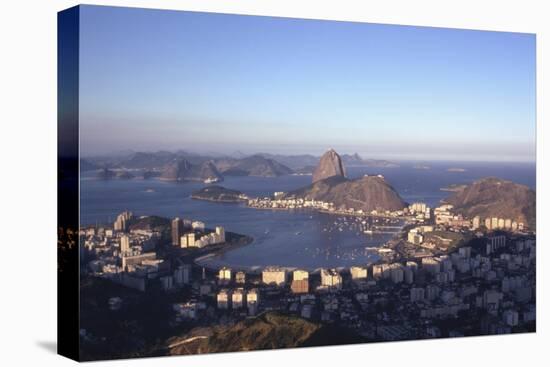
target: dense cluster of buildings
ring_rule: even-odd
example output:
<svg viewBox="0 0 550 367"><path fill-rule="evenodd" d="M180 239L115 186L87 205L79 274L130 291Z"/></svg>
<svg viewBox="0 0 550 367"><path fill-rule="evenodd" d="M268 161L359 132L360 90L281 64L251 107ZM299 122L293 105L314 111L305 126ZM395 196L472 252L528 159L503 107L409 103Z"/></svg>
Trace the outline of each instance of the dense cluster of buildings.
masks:
<svg viewBox="0 0 550 367"><path fill-rule="evenodd" d="M173 258L167 255L159 256L157 250L162 241L163 235L162 231L151 229L144 229L139 226L135 228L128 225L135 219L133 213L127 211L118 215L112 226L93 226L81 229L79 234L81 239L81 271L90 275L105 278L128 287L142 291L146 291L147 285L158 279L161 287L166 290L171 290L190 283L192 265L181 263L177 257ZM209 245L223 244L226 240L224 227L217 226L213 231L208 231L203 222L176 218L171 221L170 231L171 243L174 248L203 248Z"/></svg>
<svg viewBox="0 0 550 367"><path fill-rule="evenodd" d="M435 225L444 225L458 227L468 228L472 230L477 230L483 227L488 230L505 230L515 232L520 232L527 229L525 224L512 218L506 218L492 217L482 218L479 216L475 216L472 218L466 218L459 214L454 214L453 212L454 206L449 204L445 204L434 209Z"/></svg>
<svg viewBox="0 0 550 367"><path fill-rule="evenodd" d="M413 216L419 221L429 220L431 217L431 209L426 203L420 202L416 202L409 205L408 210L408 214L412 215Z"/></svg>
<svg viewBox="0 0 550 367"><path fill-rule="evenodd" d="M214 232L209 233L205 233L205 224L200 221L193 221L176 217L171 221L171 229L172 245L177 247L186 248L190 248L194 247L198 248L202 248L209 245L224 243L226 240L225 232L224 228L220 226L216 226Z"/></svg>
<svg viewBox="0 0 550 367"><path fill-rule="evenodd" d="M331 203L321 201L298 198L284 198L283 193L279 192L275 192L273 198L263 197L265 198L257 198L249 199L247 203L249 207L264 209L312 209L334 211L334 205Z"/></svg>
<svg viewBox="0 0 550 367"><path fill-rule="evenodd" d="M415 253L414 248L410 249L410 245L416 246L421 251L416 251L418 257L429 256L434 252L446 251L450 247L455 245L471 234L480 237L487 233L495 231L502 231L512 233L525 233L527 227L521 222L519 223L511 219L493 218L486 218L483 220L479 215L472 218L466 218L459 214L453 213L453 206L447 204L439 206L433 210L433 215L431 215L430 210L424 203L416 203L409 206L409 213L419 212L425 214L422 218L417 217L415 221L409 221L413 226L408 228L405 247L409 246L408 251L409 255Z"/></svg>
<svg viewBox="0 0 550 367"><path fill-rule="evenodd" d="M354 330L368 340L395 340L437 337L504 333L533 330L535 323L535 277L536 241L533 235L514 230L494 233L479 217L469 220L453 214L451 206L442 206L432 210L423 203L414 203L403 213L414 217L412 226L403 240L413 246L427 245L425 239L436 231L461 229L478 233L475 244L461 244L444 253L413 257L382 257L379 263L347 268L329 268L312 271L304 269L290 269L273 266L254 271L245 271L222 267L214 272L201 268L188 259L164 251L160 259L156 250L166 234L153 230L135 229L129 225L135 217L128 211L118 216L113 226L82 228L80 232L85 270L89 275L103 277L131 288L146 292L149 284L156 284L169 294L186 288L187 300L173 304L174 321L206 326L226 322L234 322L268 311L276 311L324 323L335 323ZM179 251L222 243L226 240L223 227L207 230L203 222L175 218L171 222L167 242L170 248ZM124 299L113 297L108 306L114 313L124 305ZM325 205L309 201L308 205Z"/></svg>
<svg viewBox="0 0 550 367"><path fill-rule="evenodd" d="M334 322L353 329L362 335L373 340L400 340L404 339L505 333L534 330L536 309L535 304L535 264L536 244L534 235L525 232L523 224L512 225L512 220L482 220L479 216L469 219L453 213L452 205L443 205L432 210L425 203L413 203L402 212L391 214L407 217L410 227L405 236L406 243L423 248L420 256L385 257L378 263L366 266L353 266L348 269L322 269L312 272L302 269L286 269L278 267L267 267L259 273L246 274L240 271L235 274L228 268L221 269L216 280L209 282L216 302L212 305L225 317L236 320L261 312L275 310L322 322ZM331 204L277 199L258 200L250 204L276 208L303 207L322 209L331 208ZM475 233L473 245L444 237L449 233ZM242 307L252 289L256 301L253 307ZM394 252L391 246L382 248ZM432 243L439 240L439 248ZM493 232L502 228L504 232ZM195 321L201 320L199 313ZM436 252L425 249L441 250Z"/></svg>
<svg viewBox="0 0 550 367"><path fill-rule="evenodd" d="M380 211L374 210L367 212L361 209L347 208L342 207L338 208L331 202L327 202L316 200L290 197L286 198L282 192L275 192L273 197L256 198L250 199L246 202L249 207L260 209L278 209L282 210L301 209L307 209L314 210L336 214L358 216L370 216L393 217L402 217L408 214L407 207L403 210L391 211Z"/></svg>
<svg viewBox="0 0 550 367"><path fill-rule="evenodd" d="M269 267L258 273L248 273L245 282L238 282L236 274L229 268L221 268L216 280L206 280L211 286L211 306L220 312L219 317L230 317L236 320L254 315L259 312L275 310L322 322L335 322L355 330L362 335L378 340L394 340L411 338L506 333L533 327L535 318L535 275L534 268L536 244L532 236L501 237L505 238L485 237L486 246L472 247L464 246L449 254L399 262L374 264L367 266L354 266L348 269L322 269L312 272L306 270ZM446 320L458 319L460 323L449 323L453 327L447 327ZM249 301L249 294L253 294L253 307ZM197 313L195 322L202 317Z"/></svg>

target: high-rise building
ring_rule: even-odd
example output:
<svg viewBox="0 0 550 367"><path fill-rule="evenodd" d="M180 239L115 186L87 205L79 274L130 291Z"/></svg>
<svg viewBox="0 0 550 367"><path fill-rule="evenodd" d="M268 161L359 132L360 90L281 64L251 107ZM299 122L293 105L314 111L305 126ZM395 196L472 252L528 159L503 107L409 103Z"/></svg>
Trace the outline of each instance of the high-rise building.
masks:
<svg viewBox="0 0 550 367"><path fill-rule="evenodd" d="M189 284L191 280L191 270L192 268L190 264L183 264L185 265L180 265L174 272L174 279L176 284L180 286L185 284Z"/></svg>
<svg viewBox="0 0 550 367"><path fill-rule="evenodd" d="M258 306L257 302L249 302L248 304L247 302L248 315L250 316L254 316L257 314L258 310Z"/></svg>
<svg viewBox="0 0 550 367"><path fill-rule="evenodd" d="M321 269L321 284L326 287L340 289L342 285L342 278L341 276L336 269Z"/></svg>
<svg viewBox="0 0 550 367"><path fill-rule="evenodd" d="M386 279L390 278L390 273L391 275L389 264L376 264L378 265L373 265L373 278L376 279Z"/></svg>
<svg viewBox="0 0 550 367"><path fill-rule="evenodd" d="M414 287L410 289L410 301L413 302L423 301L424 300L425 292L424 288Z"/></svg>
<svg viewBox="0 0 550 367"><path fill-rule="evenodd" d="M408 232L407 241L414 244L420 244L422 243L424 239L422 234L417 230L415 229L413 229Z"/></svg>
<svg viewBox="0 0 550 367"><path fill-rule="evenodd" d="M244 288L238 288L233 291L231 298L232 302L232 308L234 309L238 309L243 307L244 294L243 289Z"/></svg>
<svg viewBox="0 0 550 367"><path fill-rule="evenodd" d="M283 269L276 267L266 267L262 272L262 282L265 284L274 284L280 286L285 284L286 282L286 271Z"/></svg>
<svg viewBox="0 0 550 367"><path fill-rule="evenodd" d="M503 294L495 290L486 290L483 294L483 307L487 310L492 313L496 313L498 310L503 297Z"/></svg>
<svg viewBox="0 0 550 367"><path fill-rule="evenodd" d="M172 220L171 227L172 246L180 246L180 239L183 233L183 221L179 218L177 217Z"/></svg>
<svg viewBox="0 0 550 367"><path fill-rule="evenodd" d="M219 270L218 277L220 283L227 283L231 282L232 275L231 270L230 268L224 267Z"/></svg>
<svg viewBox="0 0 550 367"><path fill-rule="evenodd" d="M405 265L407 269L408 267L414 273L416 273L418 269L418 263L417 263L414 261L407 261Z"/></svg>
<svg viewBox="0 0 550 367"><path fill-rule="evenodd" d="M128 254L130 251L130 241L129 236L125 235L123 235L120 239L120 249L121 253L123 256Z"/></svg>
<svg viewBox="0 0 550 367"><path fill-rule="evenodd" d="M185 234L181 238L181 246L182 248L197 247L196 245L196 241L195 239L196 237L194 232L193 232Z"/></svg>
<svg viewBox="0 0 550 367"><path fill-rule="evenodd" d="M382 277L382 265L373 265L372 269L373 273L373 278L377 279L381 279Z"/></svg>
<svg viewBox="0 0 550 367"><path fill-rule="evenodd" d="M260 300L259 293L257 289L252 289L248 291L246 295L246 301L248 306L249 306L254 303L254 304L258 305Z"/></svg>
<svg viewBox="0 0 550 367"><path fill-rule="evenodd" d="M356 266L352 266L350 269L351 276L352 280L358 281L362 280L366 280L367 278L368 271L366 267Z"/></svg>
<svg viewBox="0 0 550 367"><path fill-rule="evenodd" d="M412 284L414 281L414 273L412 269L406 266L404 268L403 266L404 278L405 282L408 284Z"/></svg>
<svg viewBox="0 0 550 367"><path fill-rule="evenodd" d="M404 274L403 267L402 265L398 263L393 263L395 264L391 264L390 269L392 282L398 284L396 283L400 283L404 281Z"/></svg>
<svg viewBox="0 0 550 367"><path fill-rule="evenodd" d="M488 238L486 248L486 254L490 254L494 252L500 248L502 248L506 246L506 238L503 234L498 236L492 236Z"/></svg>
<svg viewBox="0 0 550 367"><path fill-rule="evenodd" d="M127 229L127 224L129 220L133 217L133 213L129 211L125 211L120 214L117 217L115 221L113 226L115 231L126 231Z"/></svg>
<svg viewBox="0 0 550 367"><path fill-rule="evenodd" d="M225 231L224 227L218 226L215 227L215 232L218 237L219 242L222 243L226 241Z"/></svg>
<svg viewBox="0 0 550 367"><path fill-rule="evenodd" d="M409 206L409 210L416 213L423 213L425 212L427 207L426 203L421 202L418 202L414 203Z"/></svg>
<svg viewBox="0 0 550 367"><path fill-rule="evenodd" d="M461 257L466 258L470 258L471 256L471 247L467 246L463 247L461 247L458 252Z"/></svg>
<svg viewBox="0 0 550 367"><path fill-rule="evenodd" d="M162 285L163 290L168 291L172 289L173 289L174 283L173 277L169 275L167 276L160 277L161 287Z"/></svg>
<svg viewBox="0 0 550 367"><path fill-rule="evenodd" d="M512 227L512 220L510 218L506 218L508 219L505 219L504 224L504 228L507 229L511 229Z"/></svg>
<svg viewBox="0 0 550 367"><path fill-rule="evenodd" d="M230 293L227 289L223 289L218 292L217 297L217 305L219 309L228 309L229 307Z"/></svg>
<svg viewBox="0 0 550 367"><path fill-rule="evenodd" d="M426 270L428 272L435 275L435 274L440 272L441 266L440 262L435 259L436 258L430 257L425 257L423 258L422 259L422 268Z"/></svg>
<svg viewBox="0 0 550 367"><path fill-rule="evenodd" d="M308 293L309 291L309 280L307 279L301 279L297 280L293 280L291 284L291 291L295 294L299 294Z"/></svg>
<svg viewBox="0 0 550 367"><path fill-rule="evenodd" d="M235 282L238 284L244 285L246 281L246 273L242 271L238 271L240 272L237 272L235 278Z"/></svg>
<svg viewBox="0 0 550 367"><path fill-rule="evenodd" d="M293 280L297 281L300 280L308 280L309 278L309 274L307 271L298 269L293 271Z"/></svg>
<svg viewBox="0 0 550 367"><path fill-rule="evenodd" d="M517 311L511 310L508 310L504 311L502 316L504 323L505 323L509 326L513 327L518 325L519 321L519 315Z"/></svg>
<svg viewBox="0 0 550 367"><path fill-rule="evenodd" d="M438 286L429 284L431 285L429 285L427 286L425 292L425 297L429 300L431 301L434 300L439 297L440 289Z"/></svg>
<svg viewBox="0 0 550 367"><path fill-rule="evenodd" d="M475 216L472 221L472 229L475 230L479 229L480 225L480 218L479 216Z"/></svg>

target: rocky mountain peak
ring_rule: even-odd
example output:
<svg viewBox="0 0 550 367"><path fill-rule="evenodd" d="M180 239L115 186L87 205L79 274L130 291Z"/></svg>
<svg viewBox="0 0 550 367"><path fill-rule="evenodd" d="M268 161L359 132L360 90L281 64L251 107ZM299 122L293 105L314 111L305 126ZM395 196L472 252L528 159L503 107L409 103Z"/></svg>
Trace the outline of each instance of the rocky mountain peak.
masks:
<svg viewBox="0 0 550 367"><path fill-rule="evenodd" d="M314 172L312 182L314 183L321 180L334 176L340 176L345 177L345 172L341 157L339 155L335 150L331 148L326 152L322 156L317 167Z"/></svg>

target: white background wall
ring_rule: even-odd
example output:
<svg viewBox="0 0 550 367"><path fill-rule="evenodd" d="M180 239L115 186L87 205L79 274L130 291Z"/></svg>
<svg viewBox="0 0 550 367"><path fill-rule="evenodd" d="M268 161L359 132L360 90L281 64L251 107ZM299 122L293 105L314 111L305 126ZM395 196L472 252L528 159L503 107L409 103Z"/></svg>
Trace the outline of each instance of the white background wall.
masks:
<svg viewBox="0 0 550 367"><path fill-rule="evenodd" d="M0 117L0 168L2 175L0 190L0 295L0 364L5 366L22 365L68 365L73 362L55 355L56 325L56 12L78 3L71 1L54 0L30 1L2 1L0 28L0 88L1 92ZM101 362L95 365L122 365L131 363L140 366L190 365L215 366L327 365L336 366L356 363L365 365L512 366L542 365L547 353L549 337L548 313L549 305L548 268L550 252L548 248L548 216L542 208L548 208L548 148L544 149L544 119L548 117L550 38L547 1L391 0L377 2L363 1L285 1L206 0L182 1L114 1L92 1L97 4L133 6L355 21L526 32L537 33L538 127L538 279L538 334L492 337L480 337L414 342L387 343L268 352L260 352L108 362Z"/></svg>

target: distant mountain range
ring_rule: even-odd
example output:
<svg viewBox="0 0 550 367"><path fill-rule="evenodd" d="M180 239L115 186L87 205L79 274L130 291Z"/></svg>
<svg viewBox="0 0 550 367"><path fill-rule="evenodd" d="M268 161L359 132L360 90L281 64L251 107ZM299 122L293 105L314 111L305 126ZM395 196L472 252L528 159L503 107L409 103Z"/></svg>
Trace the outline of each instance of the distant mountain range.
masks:
<svg viewBox="0 0 550 367"><path fill-rule="evenodd" d="M356 153L352 155L346 154L341 155L342 160L345 165L349 167L352 166L381 167L385 167L394 168L401 166L395 162L385 160L369 159L364 159Z"/></svg>
<svg viewBox="0 0 550 367"><path fill-rule="evenodd" d="M489 217L494 217L514 220L525 223L533 230L536 224L536 192L527 186L494 177L490 177L476 181L471 184L458 187L456 191L449 197L444 202L454 205L456 212L471 218L475 216L479 216L483 219Z"/></svg>
<svg viewBox="0 0 550 367"><path fill-rule="evenodd" d="M209 180L222 181L223 177L220 173L215 165L212 161L208 161L198 164L193 164L183 158L179 158L165 166L160 177L161 180L174 181L200 181Z"/></svg>
<svg viewBox="0 0 550 367"><path fill-rule="evenodd" d="M131 152L109 156L81 158L80 163L81 172L96 170L140 170L147 171L143 174L144 178L159 176L166 180L182 181L187 180L204 180L210 178L215 178L220 181L226 176L249 176L272 177L290 174L312 174L320 161L320 157L306 154L302 155L286 155L262 153L246 156L240 152L236 152L232 156L204 155L180 150L175 152L166 151L148 152ZM360 165L372 167L398 167L396 163L383 160L373 160L363 159L356 153L352 155L346 154L342 155L341 160L343 164L354 166ZM98 173L101 178L131 178L128 173L121 176L111 175L106 171Z"/></svg>
<svg viewBox="0 0 550 367"><path fill-rule="evenodd" d="M223 158L215 160L216 167L219 169L222 174L230 176L250 176L273 177L290 174L294 171L287 166L272 159L259 155L254 155L240 159L232 158Z"/></svg>
<svg viewBox="0 0 550 367"><path fill-rule="evenodd" d="M80 163L81 171L97 170L102 168L117 169L136 169L161 170L178 159L186 159L190 164L198 165L212 160L220 172L232 169L238 171L245 171L251 175L276 175L287 174L295 172L312 173L313 169L319 164L320 157L308 154L296 155L291 155L260 153L252 155L246 155L241 152L236 152L231 155L209 154L199 154L181 150L173 152L163 150L155 152L128 152L110 156L102 156L81 158ZM397 163L384 160L364 159L356 153L354 154L345 154L341 155L342 162L348 166L387 167L399 167ZM254 167L256 165L261 167Z"/></svg>
<svg viewBox="0 0 550 367"><path fill-rule="evenodd" d="M276 154L260 153L258 154L279 162L287 166L296 171L312 173L314 169L319 163L320 157L308 154L300 155L284 155ZM347 166L383 167L399 167L399 164L395 162L385 160L367 159L362 158L357 152L353 154L345 154L341 155L342 162Z"/></svg>

